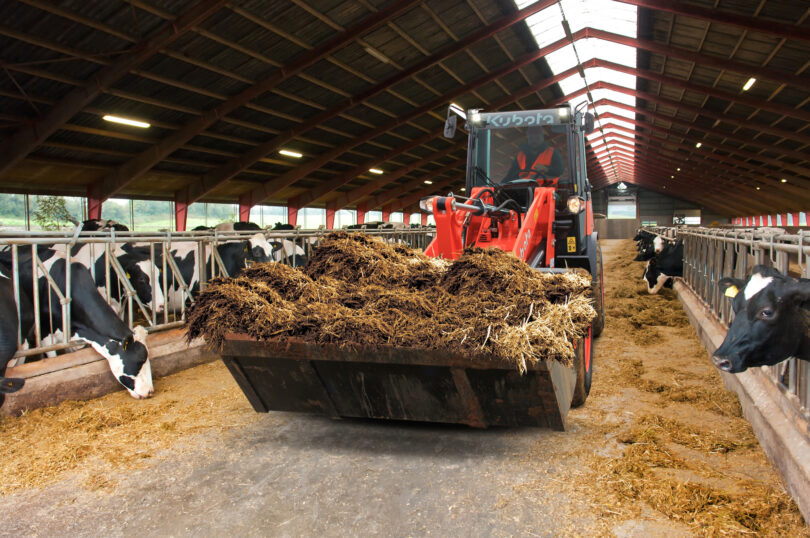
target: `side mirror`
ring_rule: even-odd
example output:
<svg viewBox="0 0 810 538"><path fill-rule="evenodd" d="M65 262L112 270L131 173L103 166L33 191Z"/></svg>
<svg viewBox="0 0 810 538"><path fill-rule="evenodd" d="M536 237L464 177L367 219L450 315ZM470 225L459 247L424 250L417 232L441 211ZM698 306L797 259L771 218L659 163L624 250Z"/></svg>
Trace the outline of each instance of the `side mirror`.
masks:
<svg viewBox="0 0 810 538"><path fill-rule="evenodd" d="M447 118L445 122L443 135L445 138L452 139L454 136L456 130L458 117L452 111L448 109L448 113Z"/></svg>
<svg viewBox="0 0 810 538"><path fill-rule="evenodd" d="M583 126L585 134L592 132L594 129L594 115L590 113L586 113L584 116Z"/></svg>

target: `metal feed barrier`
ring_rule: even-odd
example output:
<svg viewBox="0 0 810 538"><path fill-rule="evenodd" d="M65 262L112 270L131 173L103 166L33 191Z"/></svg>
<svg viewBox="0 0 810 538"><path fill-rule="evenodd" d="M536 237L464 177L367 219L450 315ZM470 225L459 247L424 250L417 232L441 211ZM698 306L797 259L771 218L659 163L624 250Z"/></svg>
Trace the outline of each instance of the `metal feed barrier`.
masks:
<svg viewBox="0 0 810 538"><path fill-rule="evenodd" d="M708 228L680 227L674 228L646 227L648 231L662 235L670 240L684 239L684 281L723 324L728 325L733 318L731 303L720 291L717 282L724 276L745 279L755 264L760 264L774 267L782 273L797 277L810 278L810 233L800 231L789 233L779 228ZM778 365L765 368L768 380L776 386L797 414L810 421L810 363L793 358Z"/></svg>
<svg viewBox="0 0 810 538"><path fill-rule="evenodd" d="M70 341L71 306L72 296L69 270L65 273L66 293L62 291L51 277L37 252L38 246L50 245L72 262L76 259L69 254L75 246L89 245L93 253L100 253L106 284L101 293L107 303L114 307L128 326L143 325L151 332L182 326L185 320L186 304L194 302L189 285L182 277L175 261L168 253L180 244L184 244L196 253L201 288L205 288L206 280L205 262L211 252L208 270L209 277L230 276L215 247L228 241L245 240L260 232L252 231L227 232L211 231L171 232L117 232L113 230L94 232L34 232L0 231L0 251L10 252L12 260L12 279L18 316L20 312L20 272L18 263L21 254L27 255L30 251L33 277L34 339L32 347L23 343L24 335L18 326L18 348L15 358L19 363L24 357L83 347L83 342ZM170 295L179 306L175 309L165 308L160 312L152 308L152 304L141 301L116 255L116 248L126 243L148 248L154 274L149 276L151 282L158 281L168 306ZM282 241L285 254L280 262L295 264L297 259L295 253L309 257L319 242L331 230L262 230L268 241ZM401 229L362 230L387 242L401 244L424 250L435 233L435 228L400 228ZM62 323L55 328L53 316L48 319L49 327L42 327L40 319L40 296L37 282L40 277L46 277L48 294L56 298L61 306ZM92 264L90 271L95 279L96 266ZM43 339L44 329L51 335L48 339ZM167 277L167 269L171 269L172 277Z"/></svg>

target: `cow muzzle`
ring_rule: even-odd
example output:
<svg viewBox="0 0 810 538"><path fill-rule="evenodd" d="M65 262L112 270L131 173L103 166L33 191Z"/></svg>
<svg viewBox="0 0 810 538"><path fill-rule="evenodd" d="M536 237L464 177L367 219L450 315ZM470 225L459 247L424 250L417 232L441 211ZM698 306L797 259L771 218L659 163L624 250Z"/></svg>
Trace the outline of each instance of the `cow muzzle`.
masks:
<svg viewBox="0 0 810 538"><path fill-rule="evenodd" d="M741 368L737 366L733 360L729 357L724 355L714 355L711 360L715 367L722 371L733 373L739 373L745 370L745 367Z"/></svg>

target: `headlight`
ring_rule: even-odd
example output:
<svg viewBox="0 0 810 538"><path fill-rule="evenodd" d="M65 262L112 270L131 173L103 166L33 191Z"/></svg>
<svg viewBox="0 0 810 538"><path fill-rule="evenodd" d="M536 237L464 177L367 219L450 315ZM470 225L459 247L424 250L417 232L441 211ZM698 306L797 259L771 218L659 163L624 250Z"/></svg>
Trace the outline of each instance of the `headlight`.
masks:
<svg viewBox="0 0 810 538"><path fill-rule="evenodd" d="M583 210L585 206L585 201L581 198L576 196L568 197L567 203L567 207L570 213L574 214L578 214Z"/></svg>
<svg viewBox="0 0 810 538"><path fill-rule="evenodd" d="M426 213L433 213L433 203L434 197L429 197L419 200L419 206L422 211Z"/></svg>

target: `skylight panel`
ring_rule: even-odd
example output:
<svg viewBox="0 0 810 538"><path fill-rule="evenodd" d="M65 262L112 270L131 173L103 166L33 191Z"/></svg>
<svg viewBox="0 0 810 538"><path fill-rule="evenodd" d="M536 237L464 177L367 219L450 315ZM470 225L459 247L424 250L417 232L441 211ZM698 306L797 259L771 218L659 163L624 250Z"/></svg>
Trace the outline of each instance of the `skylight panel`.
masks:
<svg viewBox="0 0 810 538"><path fill-rule="evenodd" d="M637 7L626 3L612 0L562 0L528 18L526 22L540 49L565 38L561 7L573 35L584 28L596 29L633 38L637 37ZM634 47L596 38L578 39L574 45L568 44L544 57L552 73L556 75L576 67L578 57L583 66L592 59L600 59L635 69L637 53ZM591 90L594 101L607 100L632 108L636 107L636 97L623 92L597 87L599 82L620 86L634 90L636 86L636 76L603 67L585 68L585 81L578 73L558 82L561 91L567 96L582 94L587 85ZM604 129L604 136L600 128L588 135L588 140L594 148L598 148L605 152L605 159L614 150L633 160L633 151L625 145L632 143L627 139L636 128L632 123L613 117L598 122L597 126L611 124L622 129ZM596 107L596 112L601 115L609 114L630 120L635 119L635 112L613 105L603 104ZM519 10L531 4L537 0L514 0ZM615 171L605 171L615 177ZM626 138L617 138L616 134ZM618 146L619 141L625 146Z"/></svg>

